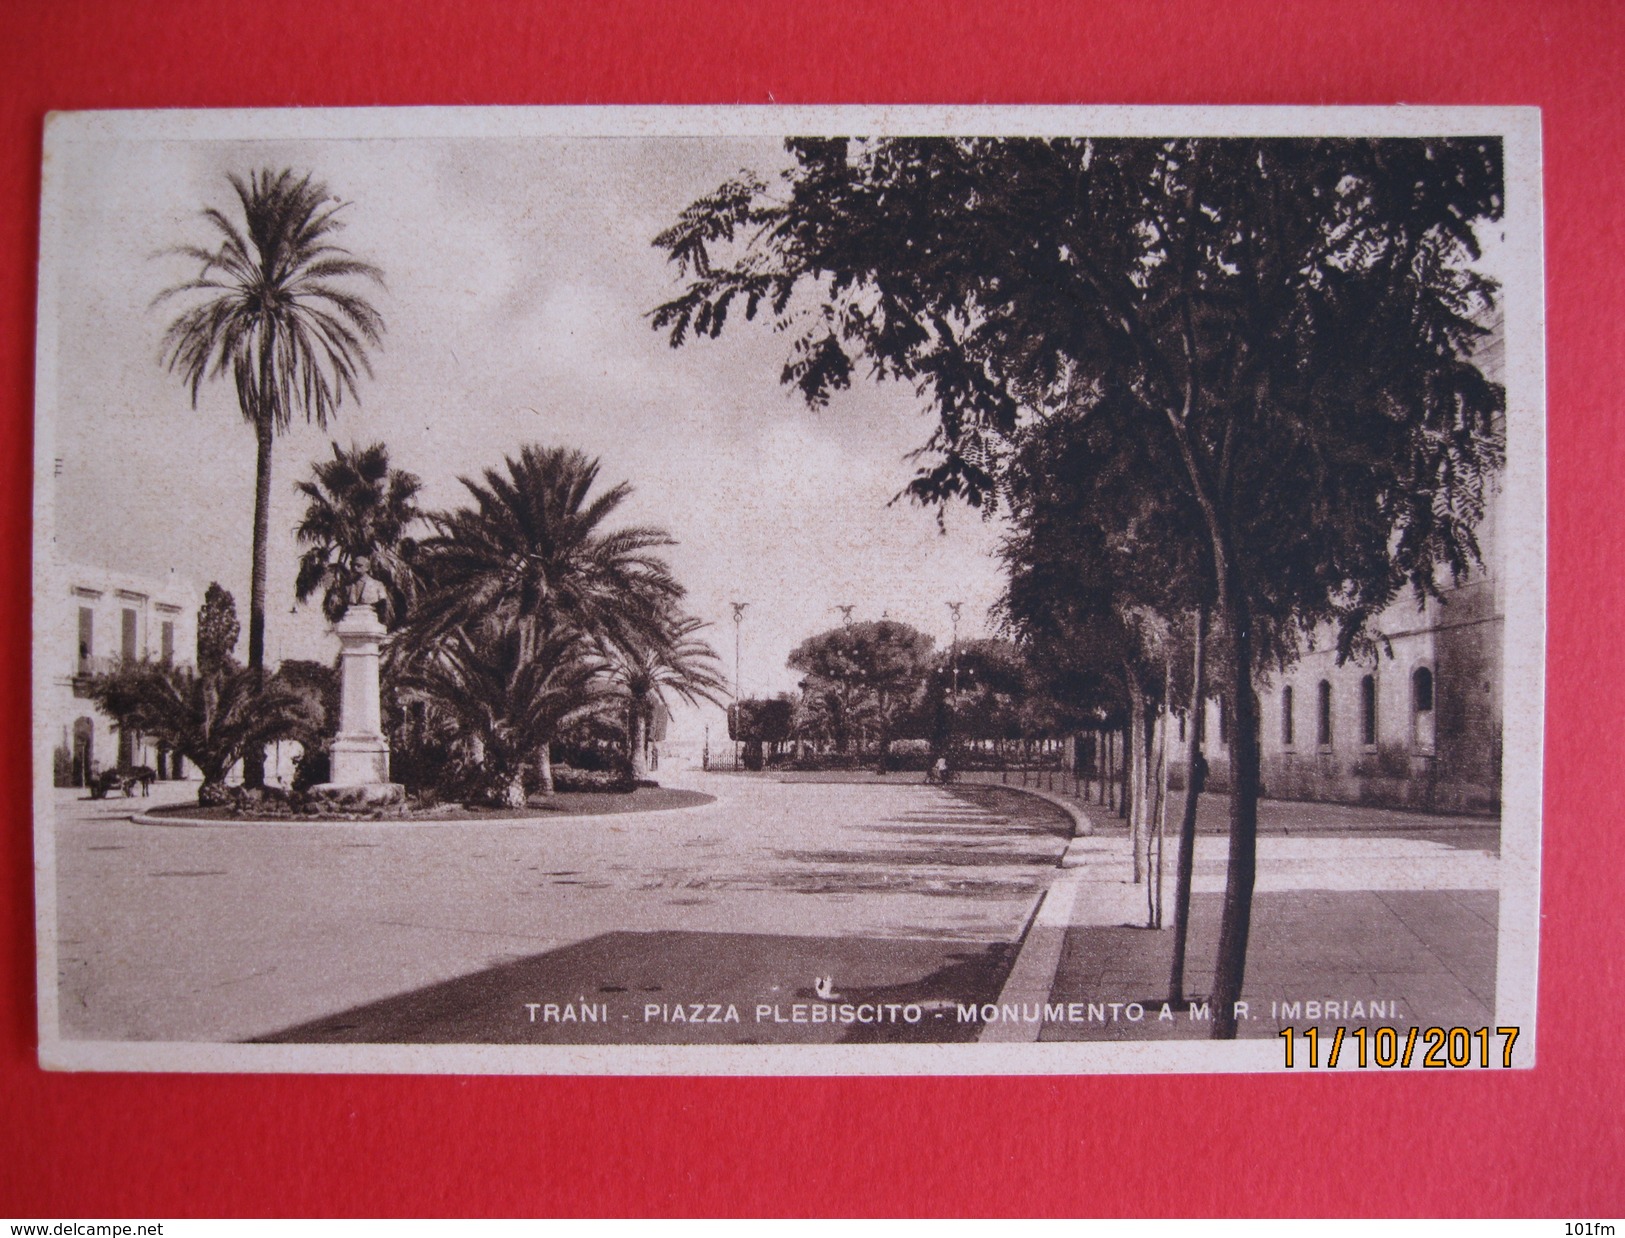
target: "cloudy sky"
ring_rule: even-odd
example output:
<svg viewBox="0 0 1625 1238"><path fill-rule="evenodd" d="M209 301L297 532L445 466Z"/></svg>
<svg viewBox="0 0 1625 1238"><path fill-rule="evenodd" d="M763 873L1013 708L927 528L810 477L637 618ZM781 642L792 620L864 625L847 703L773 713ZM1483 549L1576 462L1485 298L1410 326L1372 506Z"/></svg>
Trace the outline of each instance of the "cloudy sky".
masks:
<svg viewBox="0 0 1625 1238"><path fill-rule="evenodd" d="M909 388L865 385L814 412L778 384L786 340L755 324L674 352L645 316L676 289L674 272L649 242L688 203L744 167L768 174L785 162L780 144L763 138L514 138L76 142L57 153L47 175L60 187L56 258L41 277L58 310L41 328L55 333L56 554L62 560L229 587L246 616L255 448L228 381L206 386L195 412L180 382L159 366L159 340L172 308L150 306L158 291L193 274L194 264L162 251L180 242L212 243L200 209L236 205L225 173L287 167L313 173L349 204L341 242L385 271L388 287L374 296L389 329L359 406L347 402L327 432L301 425L277 443L273 484L268 652L274 657L330 657L335 647L314 604L291 613L300 503L292 487L333 441L386 441L396 464L421 476L430 508L457 504L460 476L474 474L531 442L577 446L602 459L604 478L634 483L625 521L663 525L679 542L669 558L733 676L732 600L747 601L741 674L746 695L792 688L784 658L799 640L840 620L833 607L852 603L859 619L891 615L947 641L949 599L965 602L962 633L979 634L1001 581L989 554L1000 530L965 508L951 509L941 533L934 513L891 501L913 471L904 455L924 441L932 422ZM678 720L687 736L716 717L699 713Z"/></svg>

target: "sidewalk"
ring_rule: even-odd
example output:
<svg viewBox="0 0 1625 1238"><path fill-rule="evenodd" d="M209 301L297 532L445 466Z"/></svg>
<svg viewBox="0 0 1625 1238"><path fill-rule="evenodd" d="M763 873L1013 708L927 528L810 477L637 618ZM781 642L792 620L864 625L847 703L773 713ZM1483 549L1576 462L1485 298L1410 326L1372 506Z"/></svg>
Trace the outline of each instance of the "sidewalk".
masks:
<svg viewBox="0 0 1625 1238"><path fill-rule="evenodd" d="M1483 1026L1493 1024L1500 873L1494 821L1436 818L1339 806L1269 802L1263 807L1248 962L1240 1036L1273 1037L1284 1026ZM1112 819L1113 832L1077 838L1037 914L999 1003L1018 1007L983 1026L983 1040L1133 1040L1207 1037L1210 1025L1190 1016L1189 1001L1204 1002L1211 988L1226 870L1226 837L1204 830L1197 839L1184 1003L1168 1003L1169 987L1177 839L1169 839L1163 866L1165 928L1148 930L1147 884L1134 882L1126 832Z"/></svg>

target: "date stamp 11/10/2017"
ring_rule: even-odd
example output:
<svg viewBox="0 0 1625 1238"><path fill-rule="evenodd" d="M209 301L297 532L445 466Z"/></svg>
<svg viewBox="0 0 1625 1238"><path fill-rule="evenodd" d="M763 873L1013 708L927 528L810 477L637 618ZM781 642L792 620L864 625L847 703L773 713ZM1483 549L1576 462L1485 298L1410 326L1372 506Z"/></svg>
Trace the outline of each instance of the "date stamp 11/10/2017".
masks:
<svg viewBox="0 0 1625 1238"><path fill-rule="evenodd" d="M1333 1028L1329 1037L1313 1026L1299 1031L1289 1026L1279 1032L1284 1045L1284 1067L1337 1068L1340 1064L1362 1068L1411 1068L1413 1063L1429 1069L1511 1067L1513 1048L1520 1030L1517 1026L1480 1027L1476 1028L1431 1026L1425 1029L1414 1026L1403 1032L1393 1026ZM1306 1053L1295 1053L1294 1041L1299 1038L1306 1047ZM1322 1061L1322 1042L1327 1050ZM1499 1041L1492 1050L1492 1040Z"/></svg>

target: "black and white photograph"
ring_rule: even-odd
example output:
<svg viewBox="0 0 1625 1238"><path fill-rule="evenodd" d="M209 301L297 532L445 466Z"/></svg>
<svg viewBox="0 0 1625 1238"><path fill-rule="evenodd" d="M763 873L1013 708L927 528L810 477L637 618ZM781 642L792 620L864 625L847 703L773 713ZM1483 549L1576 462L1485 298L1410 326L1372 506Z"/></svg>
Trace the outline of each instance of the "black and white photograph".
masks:
<svg viewBox="0 0 1625 1238"><path fill-rule="evenodd" d="M40 1062L64 1070L695 1074L1019 1074L1424 1069L1526 1069L1536 1062L1546 528L1540 114L1524 108L641 107L63 112L46 125L37 355L33 722Z"/></svg>

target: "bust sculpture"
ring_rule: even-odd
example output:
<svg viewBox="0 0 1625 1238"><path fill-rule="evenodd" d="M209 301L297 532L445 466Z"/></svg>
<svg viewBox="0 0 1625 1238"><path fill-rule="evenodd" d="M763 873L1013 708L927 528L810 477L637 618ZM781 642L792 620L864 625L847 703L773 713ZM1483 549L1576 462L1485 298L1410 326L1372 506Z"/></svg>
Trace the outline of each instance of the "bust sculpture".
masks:
<svg viewBox="0 0 1625 1238"><path fill-rule="evenodd" d="M389 594L386 586L370 573L371 563L368 557L362 556L355 561L354 566L357 576L351 590L350 605L374 606L389 599Z"/></svg>

